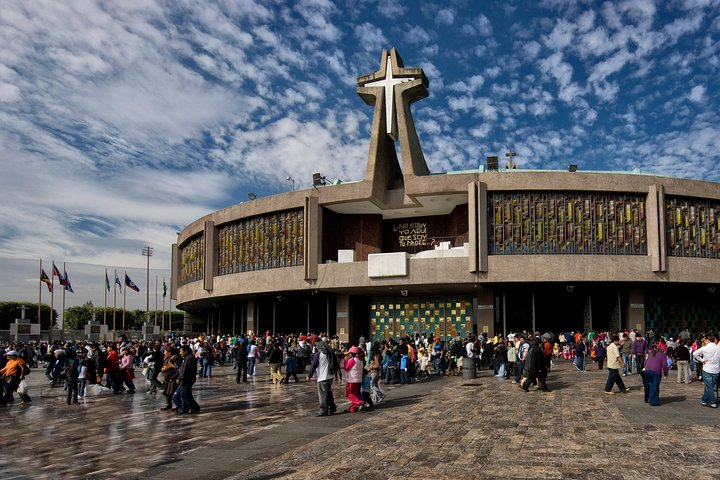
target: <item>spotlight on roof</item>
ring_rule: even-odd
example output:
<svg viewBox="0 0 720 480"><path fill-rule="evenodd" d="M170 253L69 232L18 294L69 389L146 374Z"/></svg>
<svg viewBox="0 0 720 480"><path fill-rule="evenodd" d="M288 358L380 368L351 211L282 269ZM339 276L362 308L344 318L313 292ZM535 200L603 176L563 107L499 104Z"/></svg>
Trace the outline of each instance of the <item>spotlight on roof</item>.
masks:
<svg viewBox="0 0 720 480"><path fill-rule="evenodd" d="M257 196L255 193L251 192L248 193L248 197L250 200L254 200L258 197Z"/></svg>
<svg viewBox="0 0 720 480"><path fill-rule="evenodd" d="M577 170L577 164L570 164L568 167L568 171L571 172L576 172Z"/></svg>
<svg viewBox="0 0 720 480"><path fill-rule="evenodd" d="M323 186L327 184L327 180L326 177L322 176L321 173L314 173L313 176L312 181L313 187Z"/></svg>

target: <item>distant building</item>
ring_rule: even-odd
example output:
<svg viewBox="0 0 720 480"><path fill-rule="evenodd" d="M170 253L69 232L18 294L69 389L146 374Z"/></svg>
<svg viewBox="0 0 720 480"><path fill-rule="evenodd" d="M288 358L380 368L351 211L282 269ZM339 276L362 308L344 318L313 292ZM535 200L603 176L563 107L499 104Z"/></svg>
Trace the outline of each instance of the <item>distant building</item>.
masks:
<svg viewBox="0 0 720 480"><path fill-rule="evenodd" d="M173 248L172 296L186 313L186 330L211 333L256 332L326 332L354 342L361 335L375 339L425 332L441 338L522 330L547 331L634 328L672 333L718 330L720 307L720 184L641 174L586 172L576 167L561 172L498 168L496 156L489 172L485 158L477 160L477 170L436 174L429 173L413 122L410 104L427 96L428 81L421 68L405 68L396 50L383 51L380 70L358 79L358 95L375 110L365 176L361 181L327 184L317 175L314 187L237 204L198 219L181 231ZM399 141L400 159L396 156L395 141Z"/></svg>

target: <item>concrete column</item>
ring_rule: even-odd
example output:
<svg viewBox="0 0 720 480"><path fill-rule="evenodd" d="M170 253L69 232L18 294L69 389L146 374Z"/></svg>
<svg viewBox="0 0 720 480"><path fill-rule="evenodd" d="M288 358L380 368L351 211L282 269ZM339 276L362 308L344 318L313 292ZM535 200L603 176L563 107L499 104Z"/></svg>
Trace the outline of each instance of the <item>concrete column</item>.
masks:
<svg viewBox="0 0 720 480"><path fill-rule="evenodd" d="M311 196L305 198L305 204L304 213L305 219L304 244L305 242L304 255L305 281L318 280L318 266L320 246L320 211L317 197Z"/></svg>
<svg viewBox="0 0 720 480"><path fill-rule="evenodd" d="M494 328L494 292L491 290L485 289L477 293L478 303L477 319L478 329L478 334L482 334L485 336L493 337L495 335Z"/></svg>
<svg viewBox="0 0 720 480"><path fill-rule="evenodd" d="M469 272L478 272L478 237L477 232L478 228L477 191L477 185L475 181L468 184L468 229L469 257Z"/></svg>
<svg viewBox="0 0 720 480"><path fill-rule="evenodd" d="M664 187L661 185L650 185L646 205L646 212L648 255L651 260L651 267L653 272L667 272L666 230L665 223L665 204Z"/></svg>
<svg viewBox="0 0 720 480"><path fill-rule="evenodd" d="M255 317L255 304L253 300L249 300L246 304L246 313L247 329L245 334L250 334L252 333L257 334L257 327Z"/></svg>
<svg viewBox="0 0 720 480"><path fill-rule="evenodd" d="M213 291L213 280L217 270L217 252L216 229L213 221L205 221L204 230L204 243L205 247L204 256L204 281L203 288L208 291Z"/></svg>
<svg viewBox="0 0 720 480"><path fill-rule="evenodd" d="M636 288L629 291L629 306L624 327L631 330L637 328L645 335L644 301L644 289Z"/></svg>
<svg viewBox="0 0 720 480"><path fill-rule="evenodd" d="M478 211L478 268L480 272L488 272L488 212L488 200L487 185L483 182L479 182L478 187L477 207Z"/></svg>
<svg viewBox="0 0 720 480"><path fill-rule="evenodd" d="M336 332L341 342L350 342L350 299L348 295L337 294L336 299ZM363 331L367 329L364 327Z"/></svg>
<svg viewBox="0 0 720 480"><path fill-rule="evenodd" d="M171 260L170 283L170 300L177 300L177 293L179 274L180 270L179 253L178 243L173 243L171 249Z"/></svg>

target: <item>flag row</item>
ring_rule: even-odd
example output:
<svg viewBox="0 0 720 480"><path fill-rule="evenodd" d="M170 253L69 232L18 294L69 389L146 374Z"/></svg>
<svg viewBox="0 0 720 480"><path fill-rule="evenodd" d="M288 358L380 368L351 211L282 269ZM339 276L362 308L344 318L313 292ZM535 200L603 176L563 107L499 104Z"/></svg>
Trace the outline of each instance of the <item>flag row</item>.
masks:
<svg viewBox="0 0 720 480"><path fill-rule="evenodd" d="M58 277L59 284L67 291L74 293L74 291L70 282L67 272L64 266L62 274L59 270L53 261L52 268L52 275ZM46 284L49 291L52 292L53 290L53 283L52 279L48 276L41 266L41 272L40 281Z"/></svg>

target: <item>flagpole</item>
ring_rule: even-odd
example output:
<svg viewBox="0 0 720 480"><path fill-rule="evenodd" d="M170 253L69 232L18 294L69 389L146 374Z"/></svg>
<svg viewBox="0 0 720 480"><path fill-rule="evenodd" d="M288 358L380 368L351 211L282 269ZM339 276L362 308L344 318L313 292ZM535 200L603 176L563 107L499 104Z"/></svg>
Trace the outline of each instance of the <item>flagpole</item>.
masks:
<svg viewBox="0 0 720 480"><path fill-rule="evenodd" d="M104 311L103 324L107 326L107 295L109 284L109 280L107 274L107 268L105 268L105 285L103 289L104 291Z"/></svg>
<svg viewBox="0 0 720 480"><path fill-rule="evenodd" d="M158 277L156 274L155 289L155 302L154 321L154 325L157 325L157 318L158 298Z"/></svg>
<svg viewBox="0 0 720 480"><path fill-rule="evenodd" d="M165 329L165 281L165 277L163 277L163 281L164 291L162 305L161 325L161 329L164 333Z"/></svg>
<svg viewBox="0 0 720 480"><path fill-rule="evenodd" d="M54 278L55 276L53 271L50 276L51 284L51 302L50 319L51 341L52 339L52 332L54 321L53 315L54 311ZM52 264L54 265L54 260L53 258Z"/></svg>
<svg viewBox="0 0 720 480"><path fill-rule="evenodd" d="M65 342L64 341L65 329L65 295L67 288L67 283L66 281L66 285L63 286L62 293L62 314L61 337L61 341ZM66 265L64 261L63 264L63 274L66 275Z"/></svg>
<svg viewBox="0 0 720 480"><path fill-rule="evenodd" d="M115 269L114 271L115 279L113 283L113 293L114 291L113 300L113 341L115 341L116 337L116 304L117 282L117 270Z"/></svg>
<svg viewBox="0 0 720 480"><path fill-rule="evenodd" d="M125 332L125 317L126 301L127 285L127 281L125 287L123 290L123 304L122 325L122 330L124 334ZM127 274L125 270L125 277L127 280Z"/></svg>
<svg viewBox="0 0 720 480"><path fill-rule="evenodd" d="M42 291L42 259L40 259L40 267L39 278L41 279L38 285L38 307L37 320L40 325L41 323L41 313Z"/></svg>

